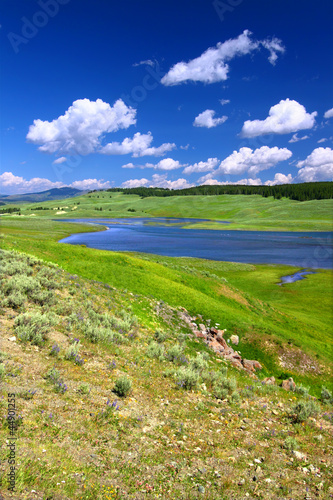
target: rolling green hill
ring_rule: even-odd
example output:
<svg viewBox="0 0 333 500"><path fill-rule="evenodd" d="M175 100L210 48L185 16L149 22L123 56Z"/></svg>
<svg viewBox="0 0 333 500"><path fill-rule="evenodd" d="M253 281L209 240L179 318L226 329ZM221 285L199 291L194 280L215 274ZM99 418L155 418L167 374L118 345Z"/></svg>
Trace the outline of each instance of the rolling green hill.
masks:
<svg viewBox="0 0 333 500"><path fill-rule="evenodd" d="M66 199L66 201L50 201L39 203L26 203L21 205L15 204L15 207L20 207L22 216L27 217L60 218L78 218L97 217L101 218L138 217L183 217L207 219L210 221L194 225L196 228L211 229L221 229L221 225L213 221L220 220L229 221L228 229L295 231L331 231L333 227L332 215L333 211L333 199L314 200L302 202L283 198L278 200L271 197L267 198L257 195L177 196L163 198L153 197L142 198L137 195L126 195L120 192L111 192L102 191ZM8 207L13 205L2 206L2 213ZM189 223L188 228L194 227Z"/></svg>

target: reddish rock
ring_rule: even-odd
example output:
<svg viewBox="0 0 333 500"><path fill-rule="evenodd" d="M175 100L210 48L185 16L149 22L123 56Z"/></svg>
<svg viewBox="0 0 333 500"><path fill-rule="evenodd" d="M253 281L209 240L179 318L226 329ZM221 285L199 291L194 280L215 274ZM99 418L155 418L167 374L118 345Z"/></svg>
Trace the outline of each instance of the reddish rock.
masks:
<svg viewBox="0 0 333 500"><path fill-rule="evenodd" d="M206 336L203 332L197 330L195 331L194 332L195 336L198 338L204 338L205 340Z"/></svg>
<svg viewBox="0 0 333 500"><path fill-rule="evenodd" d="M256 370L260 370L262 369L262 365L257 361L256 360L252 361L253 365Z"/></svg>
<svg viewBox="0 0 333 500"><path fill-rule="evenodd" d="M242 364L238 359L232 358L231 360L231 364L237 368L240 369L244 369L244 368Z"/></svg>
<svg viewBox="0 0 333 500"><path fill-rule="evenodd" d="M206 332L206 328L204 324L203 326L202 322L200 325L199 323L199 329L202 331Z"/></svg>
<svg viewBox="0 0 333 500"><path fill-rule="evenodd" d="M296 385L292 378L290 378L286 380L283 380L281 385L285 390L294 391L296 387Z"/></svg>
<svg viewBox="0 0 333 500"><path fill-rule="evenodd" d="M212 327L211 329L210 327L210 333L216 335L218 334L218 330L217 329Z"/></svg>
<svg viewBox="0 0 333 500"><path fill-rule="evenodd" d="M268 377L263 380L263 384L268 385L275 385L275 383L276 381L274 376L270 377Z"/></svg>

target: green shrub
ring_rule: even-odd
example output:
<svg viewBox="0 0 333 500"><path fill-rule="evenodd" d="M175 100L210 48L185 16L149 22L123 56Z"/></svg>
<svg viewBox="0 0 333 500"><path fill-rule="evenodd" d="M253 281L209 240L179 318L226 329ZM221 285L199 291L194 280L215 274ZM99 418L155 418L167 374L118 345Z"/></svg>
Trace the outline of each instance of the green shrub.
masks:
<svg viewBox="0 0 333 500"><path fill-rule="evenodd" d="M295 392L302 395L303 396L308 396L309 394L309 388L301 385L295 387L294 392Z"/></svg>
<svg viewBox="0 0 333 500"><path fill-rule="evenodd" d="M208 363L204 356L201 354L200 354L195 357L197 358L192 358L190 361L190 367L194 370L200 372L201 372L207 368L208 367Z"/></svg>
<svg viewBox="0 0 333 500"><path fill-rule="evenodd" d="M156 342L161 343L162 343L167 339L167 335L166 333L159 330L156 330L154 334L154 339L155 337Z"/></svg>
<svg viewBox="0 0 333 500"><path fill-rule="evenodd" d="M292 408L292 419L297 423L304 422L310 417L316 416L319 411L319 409L317 405L311 400L303 400L305 401L300 401L295 404Z"/></svg>
<svg viewBox="0 0 333 500"><path fill-rule="evenodd" d="M107 337L107 330L104 328L98 327L91 324L87 323L84 328L83 331L84 336L91 342L93 343L97 343L102 341L106 339Z"/></svg>
<svg viewBox="0 0 333 500"><path fill-rule="evenodd" d="M286 450L291 451L297 450L299 447L299 445L296 439L290 436L288 436L285 440L283 446Z"/></svg>
<svg viewBox="0 0 333 500"><path fill-rule="evenodd" d="M230 401L234 403L235 403L239 402L241 398L239 392L237 391L233 391L230 396Z"/></svg>
<svg viewBox="0 0 333 500"><path fill-rule="evenodd" d="M320 398L323 403L333 403L333 399L331 391L329 391L326 387L322 386L321 394Z"/></svg>
<svg viewBox="0 0 333 500"><path fill-rule="evenodd" d="M176 371L174 376L176 381L176 384L181 387L187 390L194 388L198 383L200 378L198 372L189 366L187 367L181 367Z"/></svg>
<svg viewBox="0 0 333 500"><path fill-rule="evenodd" d="M40 289L40 284L35 278L27 276L14 275L11 279L3 284L3 291L5 295L9 295L11 293L15 291L24 294L29 294Z"/></svg>
<svg viewBox="0 0 333 500"><path fill-rule="evenodd" d="M175 344L169 348L166 354L166 359L174 363L179 364L185 363L188 361L187 360L184 356L183 351L183 347L179 344Z"/></svg>
<svg viewBox="0 0 333 500"><path fill-rule="evenodd" d="M161 345L155 342L151 342L148 347L146 351L147 356L150 358L156 358L162 360L164 355L165 350L163 345Z"/></svg>
<svg viewBox="0 0 333 500"><path fill-rule="evenodd" d="M53 305L55 302L55 297L53 292L44 290L41 291L37 290L38 291L33 291L30 295L31 300L37 304L42 306L45 305Z"/></svg>
<svg viewBox="0 0 333 500"><path fill-rule="evenodd" d="M218 399L224 399L228 396L227 395L231 394L236 390L237 386L236 380L233 378L228 378L221 376L220 376L216 383L214 385L213 392L214 396Z"/></svg>
<svg viewBox="0 0 333 500"><path fill-rule="evenodd" d="M47 339L47 334L50 330L51 326L55 324L56 322L53 315L49 314L42 314L38 312L33 313L25 313L21 314L16 318L14 323L15 327L15 331L19 339L26 342L29 341L34 345L41 345Z"/></svg>
<svg viewBox="0 0 333 500"><path fill-rule="evenodd" d="M17 309L23 306L26 299L26 298L23 294L18 291L12 291L3 302L4 307L9 307L15 309Z"/></svg>
<svg viewBox="0 0 333 500"><path fill-rule="evenodd" d="M85 395L89 394L91 389L90 388L89 384L85 382L81 383L78 389L78 392Z"/></svg>
<svg viewBox="0 0 333 500"><path fill-rule="evenodd" d="M0 363L0 381L5 375L6 369L4 364L1 361Z"/></svg>
<svg viewBox="0 0 333 500"><path fill-rule="evenodd" d="M127 376L122 376L116 380L115 385L112 391L120 397L125 397L129 394L131 390L132 384L131 380L126 377Z"/></svg>

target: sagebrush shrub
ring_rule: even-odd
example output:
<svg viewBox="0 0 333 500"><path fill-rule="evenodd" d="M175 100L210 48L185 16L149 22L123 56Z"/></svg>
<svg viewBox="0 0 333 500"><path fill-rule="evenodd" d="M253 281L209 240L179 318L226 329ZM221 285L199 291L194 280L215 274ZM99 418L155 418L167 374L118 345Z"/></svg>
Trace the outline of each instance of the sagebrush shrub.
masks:
<svg viewBox="0 0 333 500"><path fill-rule="evenodd" d="M214 395L217 399L225 399L227 395L232 394L237 388L237 384L235 379L233 378L227 378L222 376L221 375L214 385L213 391Z"/></svg>
<svg viewBox="0 0 333 500"><path fill-rule="evenodd" d="M285 440L283 446L286 450L291 451L297 450L299 447L299 445L296 439L290 436L288 436Z"/></svg>
<svg viewBox="0 0 333 500"><path fill-rule="evenodd" d="M154 332L154 337L157 343L162 343L167 339L167 335L166 333L159 330L158 330Z"/></svg>
<svg viewBox="0 0 333 500"><path fill-rule="evenodd" d="M194 368L188 367L180 367L176 372L174 376L177 384L178 385L183 388L187 390L194 388L198 383L200 378L198 372L193 369Z"/></svg>
<svg viewBox="0 0 333 500"><path fill-rule="evenodd" d="M184 349L183 348L180 344L175 344L169 348L166 353L166 359L174 363L180 364L187 361L183 353Z"/></svg>
<svg viewBox="0 0 333 500"><path fill-rule="evenodd" d="M32 312L28 313L24 313L17 316L14 323L15 327L15 331L19 339L23 341L29 341L35 345L40 345L47 339L47 334L50 330L51 326L53 326L56 322L53 314L42 314L38 312Z"/></svg>
<svg viewBox="0 0 333 500"><path fill-rule="evenodd" d="M116 380L115 385L112 391L120 397L125 397L129 394L131 390L132 384L131 380L126 377L127 376L122 376Z"/></svg>
<svg viewBox="0 0 333 500"><path fill-rule="evenodd" d="M12 291L3 301L3 305L6 307L10 307L14 309L17 309L23 306L26 299L26 298L23 294L18 291Z"/></svg>
<svg viewBox="0 0 333 500"><path fill-rule="evenodd" d="M150 358L164 359L163 358L163 357L165 350L164 346L159 344L155 342L151 342L148 347L146 351L147 356Z"/></svg>
<svg viewBox="0 0 333 500"><path fill-rule="evenodd" d="M319 411L319 409L317 405L311 400L303 400L305 401L300 401L295 404L292 408L292 417L295 423L300 423L305 421L310 417L316 416Z"/></svg>
<svg viewBox="0 0 333 500"><path fill-rule="evenodd" d="M323 403L333 403L333 399L331 391L329 391L326 387L322 386L321 395L321 397L320 398Z"/></svg>
<svg viewBox="0 0 333 500"><path fill-rule="evenodd" d="M197 358L192 358L190 361L190 367L199 372L201 372L207 368L208 367L208 363L204 356L201 354L200 354L195 357Z"/></svg>

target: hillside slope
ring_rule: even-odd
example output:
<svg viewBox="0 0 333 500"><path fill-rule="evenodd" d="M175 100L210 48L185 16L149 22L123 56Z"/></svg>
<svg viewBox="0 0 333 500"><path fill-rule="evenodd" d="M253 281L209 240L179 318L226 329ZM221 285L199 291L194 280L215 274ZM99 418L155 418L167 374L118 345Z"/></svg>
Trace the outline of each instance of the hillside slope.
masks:
<svg viewBox="0 0 333 500"><path fill-rule="evenodd" d="M327 391L322 393L323 402L315 401L301 385L292 393L275 385L263 384L256 376L237 370L209 350L202 340L196 338L182 318L183 310L168 306L165 302L67 273L59 267L19 253L1 251L2 292L1 301L1 355L0 370L2 398L0 402L2 421L0 432L3 443L12 431L16 438L15 493L8 492L8 450L1 448L1 495L6 499L51 498L55 500L83 499L87 500L160 498L209 499L259 498L264 499L292 498L296 500L315 497L326 500L332 493L332 408ZM15 424L8 425L8 393L15 394ZM132 383L128 393L124 378ZM205 322L204 318L197 316L197 322Z"/></svg>

